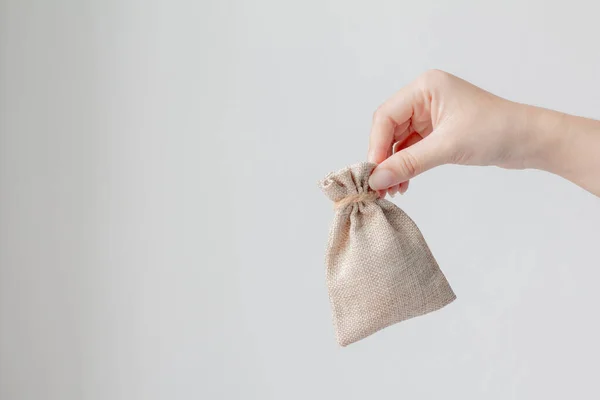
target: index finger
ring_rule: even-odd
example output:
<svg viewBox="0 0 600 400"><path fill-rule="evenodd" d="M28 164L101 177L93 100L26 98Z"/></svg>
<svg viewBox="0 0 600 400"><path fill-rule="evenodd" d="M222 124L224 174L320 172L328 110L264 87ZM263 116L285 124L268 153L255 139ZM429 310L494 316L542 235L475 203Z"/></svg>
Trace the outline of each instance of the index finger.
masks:
<svg viewBox="0 0 600 400"><path fill-rule="evenodd" d="M411 119L414 113L414 107L417 102L417 97L418 90L414 82L402 88L380 106L374 114L372 126L370 134L368 160L375 163L380 163L386 159L391 150L393 143L402 138L395 138L395 133L401 135L411 133L409 132L396 132L397 128L404 126L409 130Z"/></svg>

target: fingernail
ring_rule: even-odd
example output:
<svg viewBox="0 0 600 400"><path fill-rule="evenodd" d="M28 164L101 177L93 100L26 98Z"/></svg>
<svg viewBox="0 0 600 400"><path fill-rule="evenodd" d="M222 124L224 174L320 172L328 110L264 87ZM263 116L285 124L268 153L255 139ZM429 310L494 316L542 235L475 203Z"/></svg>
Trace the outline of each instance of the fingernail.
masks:
<svg viewBox="0 0 600 400"><path fill-rule="evenodd" d="M386 189L390 187L396 183L394 174L390 171L386 169L376 169L372 174L369 179L369 186L375 190Z"/></svg>
<svg viewBox="0 0 600 400"><path fill-rule="evenodd" d="M406 193L409 187L409 181L405 182L400 185L400 194L403 195Z"/></svg>

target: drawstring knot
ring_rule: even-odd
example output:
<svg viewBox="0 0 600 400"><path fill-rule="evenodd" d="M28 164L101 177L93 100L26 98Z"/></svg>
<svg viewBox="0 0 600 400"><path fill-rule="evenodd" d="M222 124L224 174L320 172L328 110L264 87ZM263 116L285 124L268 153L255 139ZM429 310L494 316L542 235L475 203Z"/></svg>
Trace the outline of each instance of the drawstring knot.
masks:
<svg viewBox="0 0 600 400"><path fill-rule="evenodd" d="M377 200L379 197L378 193L373 191L368 192L364 192L356 194L351 195L344 198L335 202L334 203L334 209L339 209L353 203L364 202L371 202Z"/></svg>

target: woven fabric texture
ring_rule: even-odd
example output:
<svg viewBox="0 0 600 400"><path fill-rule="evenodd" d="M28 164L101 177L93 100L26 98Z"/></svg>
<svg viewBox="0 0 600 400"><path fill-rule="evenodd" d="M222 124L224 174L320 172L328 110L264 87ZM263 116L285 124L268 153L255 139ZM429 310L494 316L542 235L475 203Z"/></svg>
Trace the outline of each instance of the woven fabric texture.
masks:
<svg viewBox="0 0 600 400"><path fill-rule="evenodd" d="M338 205L331 228L326 253L326 278L333 315L333 321L338 342L342 347L362 339L392 324L437 310L453 301L456 297L428 247L421 233L415 224L404 212L391 202L367 194L372 192L368 185L368 179L376 164L360 163L330 174L320 182L320 187L329 198ZM343 200L350 197L353 201Z"/></svg>

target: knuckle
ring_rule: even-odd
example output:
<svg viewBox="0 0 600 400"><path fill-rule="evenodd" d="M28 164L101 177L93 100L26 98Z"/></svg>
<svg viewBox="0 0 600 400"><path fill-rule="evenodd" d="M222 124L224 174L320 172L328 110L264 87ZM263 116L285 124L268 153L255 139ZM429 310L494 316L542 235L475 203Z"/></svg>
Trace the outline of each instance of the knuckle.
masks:
<svg viewBox="0 0 600 400"><path fill-rule="evenodd" d="M460 151L457 151L450 154L448 162L451 164L459 165L463 163L465 156L464 152Z"/></svg>
<svg viewBox="0 0 600 400"><path fill-rule="evenodd" d="M376 122L384 120L386 117L385 118L385 113L382 106L381 106L377 108L373 114L373 122Z"/></svg>
<svg viewBox="0 0 600 400"><path fill-rule="evenodd" d="M402 153L402 157L399 158L397 165L398 171L405 179L409 179L413 177L419 173L420 169L420 164L415 156L408 150L404 150Z"/></svg>
<svg viewBox="0 0 600 400"><path fill-rule="evenodd" d="M437 69L431 69L421 74L420 79L421 83L425 85L435 85L440 83L446 80L450 76L447 72Z"/></svg>
<svg viewBox="0 0 600 400"><path fill-rule="evenodd" d="M466 165L470 163L472 158L472 155L468 152L464 151L462 152L458 152L456 155L456 164L462 165Z"/></svg>
<svg viewBox="0 0 600 400"><path fill-rule="evenodd" d="M448 160L450 164L463 165L468 164L471 157L470 150L456 147L449 151L448 156Z"/></svg>

